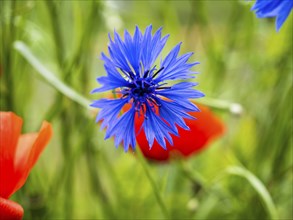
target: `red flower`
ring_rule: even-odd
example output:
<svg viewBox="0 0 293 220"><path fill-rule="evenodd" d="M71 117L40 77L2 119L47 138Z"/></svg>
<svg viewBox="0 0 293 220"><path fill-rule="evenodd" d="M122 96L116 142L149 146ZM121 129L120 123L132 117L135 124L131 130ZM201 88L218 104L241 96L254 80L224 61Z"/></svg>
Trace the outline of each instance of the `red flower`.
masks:
<svg viewBox="0 0 293 220"><path fill-rule="evenodd" d="M22 219L23 213L23 208L18 204L12 201L8 200L10 196L23 186L32 168L37 161L42 151L49 141L52 135L52 127L48 122L44 121L41 128L38 133L20 134L22 125L22 119L13 113L11 112L0 112L0 219Z"/></svg>
<svg viewBox="0 0 293 220"><path fill-rule="evenodd" d="M207 146L208 143L217 137L221 136L224 132L225 128L223 123L210 111L210 109L202 105L196 104L202 112L190 112L190 114L198 119L194 120L185 120L187 125L191 129L188 131L178 127L179 136L173 136L173 147L167 142L167 150L164 150L156 141L150 150L144 131L139 132L138 136L136 138L139 146L143 153L146 158L153 160L161 161L165 161L169 160L172 155L180 155L186 157L191 155L197 153ZM136 117L135 122L136 131L140 131L139 130L143 122L143 117Z"/></svg>

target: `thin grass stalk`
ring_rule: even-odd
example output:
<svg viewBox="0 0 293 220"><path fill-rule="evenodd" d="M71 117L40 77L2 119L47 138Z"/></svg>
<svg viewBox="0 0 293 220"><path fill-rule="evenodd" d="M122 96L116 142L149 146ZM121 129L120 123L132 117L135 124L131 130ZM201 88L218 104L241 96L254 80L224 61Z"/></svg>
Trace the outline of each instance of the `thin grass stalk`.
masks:
<svg viewBox="0 0 293 220"><path fill-rule="evenodd" d="M71 104L69 100L65 100L61 98L61 103L54 103L64 107L60 109L61 111L61 121L62 125L61 130L62 137L61 135L63 158L64 162L63 165L69 169L68 175L66 181L66 199L64 202L66 212L65 213L65 218L70 219L73 217L73 198L72 200L73 194L73 190L72 186L74 181L73 174L73 167L69 166L66 166L66 164L74 164L70 160L73 146L71 142L72 138L70 128L72 128L72 123L74 123L73 119L74 113L70 108ZM61 24L59 16L59 12L57 9L56 3L53 1L47 1L47 7L50 14L51 23L53 31L53 35L55 42L55 49L58 65L59 63L59 69L62 71L65 65L65 47L62 34L61 28Z"/></svg>
<svg viewBox="0 0 293 220"><path fill-rule="evenodd" d="M10 5L11 14L9 14L9 18L8 25L5 24L5 19L3 14L3 23L1 28L2 36L2 43L4 43L0 46L2 47L1 52L3 49L3 53L1 57L2 67L0 67L4 78L6 87L5 95L6 106L4 107L8 110L15 111L15 105L14 101L15 91L15 87L13 77L12 65L13 55L13 42L15 38L15 28L14 24L16 5L16 1L13 1L9 2L2 2L0 7L4 6L5 3Z"/></svg>
<svg viewBox="0 0 293 220"><path fill-rule="evenodd" d="M170 217L164 201L156 184L154 179L153 178L151 174L148 166L144 157L138 147L137 146L137 151L136 149L137 155L138 161L139 161L143 169L150 184L154 193L156 199L161 210L163 215L164 215L165 219L169 219Z"/></svg>
<svg viewBox="0 0 293 220"><path fill-rule="evenodd" d="M61 68L61 70L64 64L64 54L65 48L61 30L60 27L61 27L60 22L59 14L56 7L57 7L55 1L45 1L50 16L53 34L54 39L55 43L55 51L57 59L57 62Z"/></svg>
<svg viewBox="0 0 293 220"><path fill-rule="evenodd" d="M223 172L214 179L210 185L210 187L214 187L216 183L226 177L232 175L241 177L245 179L251 186L255 191L263 203L264 207L268 213L269 219L273 220L278 219L278 215L276 207L269 192L265 186L259 178L258 178L252 173L248 170L242 167L236 166L233 166L226 168Z"/></svg>

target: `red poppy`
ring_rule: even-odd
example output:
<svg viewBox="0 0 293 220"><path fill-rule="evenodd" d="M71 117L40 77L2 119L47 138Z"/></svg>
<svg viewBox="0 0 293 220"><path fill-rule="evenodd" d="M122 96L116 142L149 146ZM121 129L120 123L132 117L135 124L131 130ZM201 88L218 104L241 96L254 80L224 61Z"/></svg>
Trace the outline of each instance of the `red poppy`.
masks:
<svg viewBox="0 0 293 220"><path fill-rule="evenodd" d="M12 201L8 200L10 196L23 186L28 176L30 171L37 161L41 153L49 141L52 135L52 127L48 122L44 121L40 130L38 133L30 133L21 135L22 119L13 113L11 112L0 112L0 219L22 219L23 213L23 208L18 204Z"/></svg>
<svg viewBox="0 0 293 220"><path fill-rule="evenodd" d="M172 135L173 141L173 147L167 142L167 150L165 150L155 141L151 149L150 148L143 129L136 138L139 146L143 154L147 159L159 161L165 161L169 160L172 156L179 155L185 157L187 157L193 154L196 154L207 146L209 142L223 134L225 130L224 124L214 115L208 107L202 105L196 104L202 112L190 112L190 114L198 119L194 120L187 119L185 121L190 130L188 131L178 127L179 137ZM143 117L136 117L135 123L136 131L140 131L139 130L143 122Z"/></svg>

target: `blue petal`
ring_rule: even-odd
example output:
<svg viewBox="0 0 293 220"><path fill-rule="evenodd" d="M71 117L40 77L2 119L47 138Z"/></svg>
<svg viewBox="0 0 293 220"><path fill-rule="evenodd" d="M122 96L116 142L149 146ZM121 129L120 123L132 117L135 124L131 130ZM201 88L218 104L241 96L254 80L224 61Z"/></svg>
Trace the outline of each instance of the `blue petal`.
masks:
<svg viewBox="0 0 293 220"><path fill-rule="evenodd" d="M151 67L150 59L151 53L150 44L151 46L152 36L151 34L152 30L152 25L149 25L146 29L142 39L141 45L143 53L140 55L142 55L141 60L143 65L145 69L145 70L149 70Z"/></svg>
<svg viewBox="0 0 293 220"><path fill-rule="evenodd" d="M266 1L260 0L262 1L257 1L255 5L253 6L252 10L256 10L256 13L258 18L269 17L273 17L278 15L280 10L281 5L279 0L269 1L271 0L264 0Z"/></svg>
<svg viewBox="0 0 293 220"><path fill-rule="evenodd" d="M93 93L97 92L101 92L114 89L121 87L124 87L129 86L129 82L124 79L121 75L120 72L118 72L113 63L103 52L102 55L101 59L105 62L104 67L107 72L107 76L105 76L97 78L97 80L100 84L104 85L100 88L95 89L91 92Z"/></svg>
<svg viewBox="0 0 293 220"><path fill-rule="evenodd" d="M185 82L181 82L172 86L171 89L162 90L158 90L156 93L159 95L164 96L170 99L191 99L204 97L204 94L201 92L197 90L191 88L197 85L197 83Z"/></svg>
<svg viewBox="0 0 293 220"><path fill-rule="evenodd" d="M101 125L101 129L102 129L109 126L112 122L112 121L116 121L118 116L121 111L122 107L129 101L126 99L116 99L112 100L108 99L101 99L93 102L90 106L98 108L102 108L98 114L96 120L96 122L103 120L102 124Z"/></svg>
<svg viewBox="0 0 293 220"><path fill-rule="evenodd" d="M173 129L173 128L168 126L160 117L155 114L150 106L146 105L146 117L147 117L144 121L143 126L147 140L148 140L150 148L152 147L155 138L159 144L166 150L166 146L165 137L171 145L173 145L172 136L171 138L170 134L173 134L177 136L178 134L177 130Z"/></svg>
<svg viewBox="0 0 293 220"><path fill-rule="evenodd" d="M112 136L115 136L115 145L117 148L122 141L123 141L124 150L127 151L129 148L129 144L134 150L136 145L135 134L135 129L134 125L135 113L136 113L133 107L132 108L122 115L116 122L112 124L108 130L107 130L105 138L106 139Z"/></svg>
<svg viewBox="0 0 293 220"><path fill-rule="evenodd" d="M159 28L152 37L151 34L152 27L151 25L146 29L145 34L142 40L142 51L143 51L141 59L142 61L143 67L144 65L145 70L150 70L165 45L168 38L168 35L161 39L161 36L162 28Z"/></svg>
<svg viewBox="0 0 293 220"><path fill-rule="evenodd" d="M279 30L288 17L292 9L293 5L293 0L289 1L287 1L287 4L283 4L283 6L281 10L282 10L282 13L277 17L276 22L276 28L278 32Z"/></svg>
<svg viewBox="0 0 293 220"><path fill-rule="evenodd" d="M162 63L161 66L162 66L165 68L165 72L167 68L168 70L169 65L172 65L174 61L175 61L180 50L180 47L182 43L181 41L180 43L176 45L166 57Z"/></svg>
<svg viewBox="0 0 293 220"><path fill-rule="evenodd" d="M191 68L195 65L199 64L198 62L190 63L186 63L188 60L193 54L194 53L188 53L181 56L177 58L180 48L181 43L177 45L173 48L173 49L167 56L161 64L161 67L165 67L164 68L159 75L155 80L158 84L158 82L166 80L183 79L193 78L192 74L194 74L194 72L190 71L190 67Z"/></svg>
<svg viewBox="0 0 293 220"><path fill-rule="evenodd" d="M186 111L190 110L182 105L178 105L178 103L174 102L164 101L166 100L160 100L160 103L161 105L159 109L159 113L162 118L169 124L171 125L174 130L177 130L176 125L176 124L186 130L189 130L189 128L184 121L184 118L189 119L195 119L193 116L189 115Z"/></svg>
<svg viewBox="0 0 293 220"><path fill-rule="evenodd" d="M140 72L139 67L141 53L141 49L139 45L140 43L139 33L139 29L137 28L136 28L133 39L132 38L128 31L125 30L124 34L125 46L125 53L129 61L129 62L136 73L138 73Z"/></svg>
<svg viewBox="0 0 293 220"><path fill-rule="evenodd" d="M108 50L111 58L116 68L117 67L123 69L128 72L129 71L131 71L131 69L128 64L124 54L121 48L123 46L116 42L113 42L110 35L109 34L110 43L108 47Z"/></svg>
<svg viewBox="0 0 293 220"><path fill-rule="evenodd" d="M273 17L277 17L276 22L276 28L278 32L279 30L289 15L291 10L292 10L293 5L293 1L291 0L257 0L256 2L251 9L257 11L255 12L258 18Z"/></svg>

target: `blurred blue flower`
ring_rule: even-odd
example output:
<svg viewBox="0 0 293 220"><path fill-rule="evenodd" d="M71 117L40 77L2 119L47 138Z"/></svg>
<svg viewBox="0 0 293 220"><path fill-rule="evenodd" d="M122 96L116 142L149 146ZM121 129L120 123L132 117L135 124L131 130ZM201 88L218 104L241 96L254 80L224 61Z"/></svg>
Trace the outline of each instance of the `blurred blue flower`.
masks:
<svg viewBox="0 0 293 220"><path fill-rule="evenodd" d="M292 9L293 5L293 0L257 0L253 7L250 9L255 11L258 18L272 17L276 17L276 28L278 32L279 30L289 15Z"/></svg>
<svg viewBox="0 0 293 220"><path fill-rule="evenodd" d="M114 135L116 148L122 141L126 152L130 145L134 150L136 145L135 117L145 117L141 129L145 129L144 130L151 149L155 139L166 150L166 145L165 138L172 146L172 138L170 134L178 135L177 125L187 130L189 129L183 119L185 118L190 119L194 118L186 112L199 111L196 105L188 100L203 97L202 93L192 88L198 84L184 81L185 79L192 78L195 73L189 69L199 63L198 62L186 63L193 53L188 53L178 57L181 44L176 45L166 57L162 60L158 66L155 63L165 45L169 35L161 37L162 28L158 29L152 36L152 24L146 28L144 35L137 26L133 38L126 29L124 35L124 42L115 30L114 33L114 41L109 34L110 42L108 48L110 56L108 58L103 52L101 56L107 75L96 79L103 86L92 91L92 93L97 92L103 92L109 90L115 90L119 94L119 98L107 99L102 99L92 102L91 107L102 108L97 116L96 121L102 121L101 126L103 128L107 127L105 138L106 139ZM128 102L131 106L130 109L121 115L121 110ZM167 82L173 80L182 80L170 86Z"/></svg>

